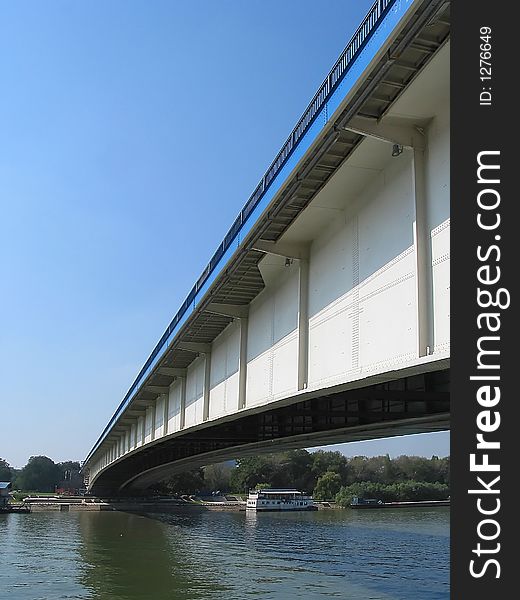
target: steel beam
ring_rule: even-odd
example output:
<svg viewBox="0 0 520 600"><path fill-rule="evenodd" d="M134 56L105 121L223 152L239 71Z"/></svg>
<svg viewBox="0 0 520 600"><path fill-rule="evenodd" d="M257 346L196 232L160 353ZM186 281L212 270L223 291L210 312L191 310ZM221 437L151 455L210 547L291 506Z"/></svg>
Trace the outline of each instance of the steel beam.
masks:
<svg viewBox="0 0 520 600"><path fill-rule="evenodd" d="M298 390L306 389L308 381L308 350L309 328L309 258L301 258L299 261L299 277L298 300Z"/></svg>
<svg viewBox="0 0 520 600"><path fill-rule="evenodd" d="M186 376L181 376L180 379L181 384L180 393L180 421L179 426L180 430L184 429L185 425L185 419L186 397Z"/></svg>
<svg viewBox="0 0 520 600"><path fill-rule="evenodd" d="M243 318L248 316L249 309L248 305L238 305L219 303L212 302L207 305L203 310L208 313L235 318Z"/></svg>
<svg viewBox="0 0 520 600"><path fill-rule="evenodd" d="M254 245L252 249L258 251L288 258L299 259L308 259L309 251L308 245L279 242L275 242L267 240L258 240Z"/></svg>
<svg viewBox="0 0 520 600"><path fill-rule="evenodd" d="M205 352L204 355L204 379L203 402L203 421L209 420L210 387L211 363L211 352Z"/></svg>
<svg viewBox="0 0 520 600"><path fill-rule="evenodd" d="M144 446L145 444L146 430L146 413L145 416L138 419L140 419L142 424L141 429L141 446Z"/></svg>
<svg viewBox="0 0 520 600"><path fill-rule="evenodd" d="M205 343L193 342L189 342L181 341L176 347L177 349L182 350L188 351L196 353L211 353L211 344Z"/></svg>
<svg viewBox="0 0 520 600"><path fill-rule="evenodd" d="M159 374L174 377L186 376L186 370L187 369L183 368L159 367L158 371Z"/></svg>
<svg viewBox="0 0 520 600"><path fill-rule="evenodd" d="M238 404L238 411L246 406L247 384L247 352L248 330L248 325L249 321L247 317L240 318L239 365L238 364L239 375Z"/></svg>
<svg viewBox="0 0 520 600"><path fill-rule="evenodd" d="M168 425L169 403L169 393L167 393L163 395L163 411L164 409L163 416L163 436L166 436L168 433Z"/></svg>
<svg viewBox="0 0 520 600"><path fill-rule="evenodd" d="M391 123L382 121L379 122L374 119L359 117L353 117L343 129L351 132L392 144L397 144L405 148L411 148L424 149L424 139L423 128L413 125L408 121L399 121L393 120Z"/></svg>
<svg viewBox="0 0 520 600"><path fill-rule="evenodd" d="M424 150L414 147L412 160L413 166L412 172L414 200L414 220L413 227L416 282L417 345L417 357L422 357L431 353L433 348L433 311L432 288L433 278L430 235L428 230L425 182L425 163Z"/></svg>
<svg viewBox="0 0 520 600"><path fill-rule="evenodd" d="M147 385L144 387L144 391L157 394L159 395L163 394L168 393L169 389L169 387L167 386L163 386ZM154 401L151 402L151 403L153 407Z"/></svg>
<svg viewBox="0 0 520 600"><path fill-rule="evenodd" d="M151 439L150 441L154 441L155 437L155 433L156 413L156 403L155 401L151 408L151 431L150 435Z"/></svg>

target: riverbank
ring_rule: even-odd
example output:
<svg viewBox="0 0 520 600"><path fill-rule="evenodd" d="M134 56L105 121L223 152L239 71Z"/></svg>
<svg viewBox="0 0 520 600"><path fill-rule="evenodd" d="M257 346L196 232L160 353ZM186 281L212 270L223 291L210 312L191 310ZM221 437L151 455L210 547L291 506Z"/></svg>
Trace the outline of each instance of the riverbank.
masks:
<svg viewBox="0 0 520 600"><path fill-rule="evenodd" d="M413 501L391 502L366 502L350 503L350 509L373 509L396 508L417 508L446 507L450 507L450 500L434 500L432 501Z"/></svg>
<svg viewBox="0 0 520 600"><path fill-rule="evenodd" d="M65 512L108 511L168 512L172 510L184 510L223 511L240 512L245 511L246 502L241 500L223 501L212 502L207 500L191 501L186 501L178 499L120 499L80 498L35 498L23 504L14 506L29 507L31 511L36 512L58 511ZM345 508L333 502L316 502L317 510L334 510Z"/></svg>
<svg viewBox="0 0 520 600"><path fill-rule="evenodd" d="M175 509L192 510L240 511L245 509L245 501L212 502L208 501L188 501L171 498L151 498L147 499L133 498L129 499L123 498L103 499L99 498L63 497L48 498L44 497L28 498L23 504L12 505L18 506L20 511L25 508L34 512L78 512L101 511L133 511L154 512L169 511Z"/></svg>

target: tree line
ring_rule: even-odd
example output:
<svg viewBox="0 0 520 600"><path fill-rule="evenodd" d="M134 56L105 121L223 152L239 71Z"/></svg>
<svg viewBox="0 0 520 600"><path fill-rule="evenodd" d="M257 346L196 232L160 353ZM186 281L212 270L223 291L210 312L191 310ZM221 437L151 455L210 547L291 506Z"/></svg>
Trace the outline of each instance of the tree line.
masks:
<svg viewBox="0 0 520 600"><path fill-rule="evenodd" d="M305 450L294 450L286 452L241 458L233 465L225 463L192 470L176 475L155 488L159 492L185 494L207 493L212 490L244 494L257 487L294 488L312 494L317 501L335 501L342 505L350 504L352 497L375 498L385 501L446 499L449 495L450 459L433 456L429 459L416 456L402 456L392 459L388 455L373 457L358 456L349 458L337 451L325 451L309 452Z"/></svg>
<svg viewBox="0 0 520 600"><path fill-rule="evenodd" d="M13 489L29 492L52 493L58 490L66 490L70 492L76 492L83 487L83 478L80 472L80 463L76 461L67 461L56 463L51 459L45 456L31 456L24 468L18 469L11 467L5 459L0 458L0 481L11 481Z"/></svg>
<svg viewBox="0 0 520 600"><path fill-rule="evenodd" d="M323 451L293 450L274 454L259 455L185 471L151 487L150 492L175 495L210 494L214 492L244 494L257 487L293 488L312 494L317 501L333 501L347 506L354 496L379 499L385 501L446 499L450 493L450 458L403 456L392 459L387 455L372 457L361 456L347 457L337 451ZM59 489L76 489L84 487L78 462L70 461L55 463L47 456L30 457L26 466L19 470L14 469L4 460L0 458L0 481L13 481L13 489L35 492L53 492Z"/></svg>

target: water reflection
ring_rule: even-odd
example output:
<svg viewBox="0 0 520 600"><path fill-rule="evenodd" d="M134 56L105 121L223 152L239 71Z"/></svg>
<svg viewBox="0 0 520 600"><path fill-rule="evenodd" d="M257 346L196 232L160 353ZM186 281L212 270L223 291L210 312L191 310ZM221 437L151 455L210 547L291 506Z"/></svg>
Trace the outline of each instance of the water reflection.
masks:
<svg viewBox="0 0 520 600"><path fill-rule="evenodd" d="M0 564L0 591L11 600L54 600L58 598L89 600L221 600L245 600L256 597L262 600L323 599L336 598L358 600L440 600L449 599L449 509L430 510L324 511L304 513L241 513L183 510L167 513L142 515L116 512L11 514L0 516L0 531L3 554Z"/></svg>
<svg viewBox="0 0 520 600"><path fill-rule="evenodd" d="M204 598L204 594L196 589L205 587L207 582L197 580L200 576L204 577L204 573L196 573L195 569L186 568L190 563L189 552L174 528L166 528L163 523L151 518L135 514L115 512L103 512L95 514L82 513L78 515L82 538L82 547L81 552L85 566L82 583L96 594L96 598L109 598L114 600L145 599L169 600L182 598L193 599Z"/></svg>
<svg viewBox="0 0 520 600"><path fill-rule="evenodd" d="M60 598L88 599L93 597L79 580L84 567L81 551L81 536L78 521L58 512L36 512L29 514L12 514L0 515L0 540L2 555L0 562L0 595L11 600L22 600Z"/></svg>

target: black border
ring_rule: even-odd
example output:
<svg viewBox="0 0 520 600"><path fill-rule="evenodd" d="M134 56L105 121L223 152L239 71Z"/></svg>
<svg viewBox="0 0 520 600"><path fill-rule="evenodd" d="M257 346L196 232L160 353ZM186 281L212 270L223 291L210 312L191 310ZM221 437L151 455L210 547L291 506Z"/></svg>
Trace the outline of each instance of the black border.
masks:
<svg viewBox="0 0 520 600"><path fill-rule="evenodd" d="M451 406L452 423L451 438L452 481L451 538L451 598L459 600L489 598L497 600L516 597L514 556L516 542L517 518L513 511L515 499L512 487L520 461L520 452L513 443L515 422L514 410L520 399L513 389L515 368L520 372L515 344L518 330L515 289L518 267L515 263L518 252L515 217L518 194L513 188L518 151L512 147L518 143L515 91L518 75L517 59L520 34L514 26L516 20L513 2L451 1L452 26L451 47L451 240L452 249L451 280L452 375ZM495 578L496 570L491 566L481 578L472 577L469 570L469 561L477 556L471 552L478 542L477 525L483 517L477 510L475 495L468 494L468 489L475 489L476 473L470 473L469 455L475 451L479 406L476 401L477 384L469 380L470 375L476 374L476 342L479 335L476 316L482 311L477 304L477 268L483 264L477 260L476 249L478 245L489 246L496 234L500 235L500 263L501 280L497 286L507 288L511 294L511 307L501 311L500 350L501 400L499 406L501 425L494 439L501 441L501 449L489 457L500 462L500 491L501 509L495 517L500 524L500 551L494 556L500 563L500 578ZM477 225L477 195L482 186L477 185L477 154L484 150L500 150L500 205L501 223L499 231L484 232ZM492 28L492 106L479 106L479 96L484 83L480 79L480 29L483 25Z"/></svg>

